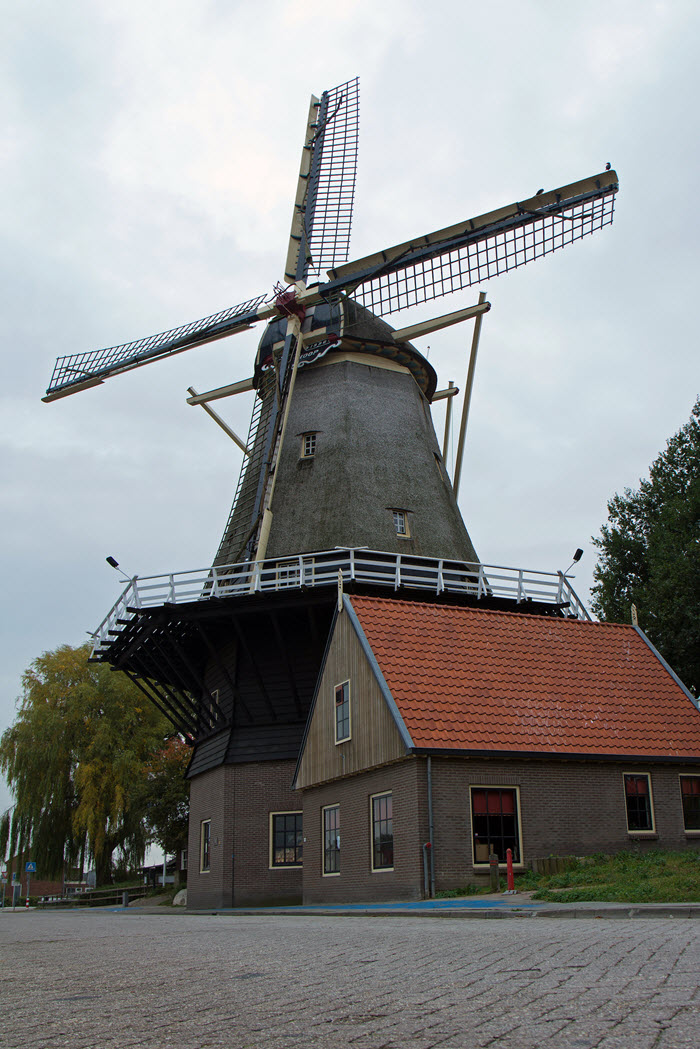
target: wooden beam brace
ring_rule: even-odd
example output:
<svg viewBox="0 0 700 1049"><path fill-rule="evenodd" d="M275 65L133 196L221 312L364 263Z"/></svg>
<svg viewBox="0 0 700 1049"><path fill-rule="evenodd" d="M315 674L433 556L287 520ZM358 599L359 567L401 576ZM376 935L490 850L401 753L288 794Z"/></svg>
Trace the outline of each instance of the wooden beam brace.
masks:
<svg viewBox="0 0 700 1049"><path fill-rule="evenodd" d="M292 694L297 714L300 718L302 712L300 699L290 661L288 655L287 647L280 629L278 620L274 612L270 612L269 616L273 629L279 650L283 660L289 681Z"/></svg>
<svg viewBox="0 0 700 1049"><path fill-rule="evenodd" d="M148 682L148 686L160 699L163 704L170 707L180 722L180 727L184 726L193 738L197 736L198 728L197 721L188 710L183 709L178 699L169 690L154 679L152 667L149 670L148 661L143 658L133 658L133 664L139 677L143 680Z"/></svg>
<svg viewBox="0 0 700 1049"><path fill-rule="evenodd" d="M394 342L405 342L472 318L478 317L490 310L491 304L485 300L483 293L478 304L452 313L447 314L394 331L392 335Z"/></svg>
<svg viewBox="0 0 700 1049"><path fill-rule="evenodd" d="M244 635L235 617L232 621L234 630L240 645L249 662L263 698L273 719L277 721L277 714L273 706L255 660L251 652Z"/></svg>
<svg viewBox="0 0 700 1049"><path fill-rule="evenodd" d="M460 392L459 387L454 385L453 381L449 381L449 387L435 392L432 398L432 402L453 397Z"/></svg>
<svg viewBox="0 0 700 1049"><path fill-rule="evenodd" d="M198 405L206 403L213 400L220 399L243 392L248 392L254 390L253 377L252 377L218 388L200 394L190 388L187 390L192 394L187 400L187 404L192 405Z"/></svg>
<svg viewBox="0 0 700 1049"><path fill-rule="evenodd" d="M228 669L215 648L200 622L196 621L196 627L210 655L225 679L231 691L233 701L232 722L235 723L237 708L239 704L249 723L253 724L253 719Z"/></svg>
<svg viewBox="0 0 700 1049"><path fill-rule="evenodd" d="M228 425L207 403L199 402L199 406L204 410L238 447L242 451L247 458L251 454L244 442ZM197 394L193 387L188 387L188 393Z"/></svg>

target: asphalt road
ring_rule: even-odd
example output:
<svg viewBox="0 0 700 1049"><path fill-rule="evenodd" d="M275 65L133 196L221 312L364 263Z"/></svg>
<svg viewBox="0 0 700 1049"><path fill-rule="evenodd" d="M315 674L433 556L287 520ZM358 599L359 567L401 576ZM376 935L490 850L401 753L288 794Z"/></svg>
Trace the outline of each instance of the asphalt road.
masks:
<svg viewBox="0 0 700 1049"><path fill-rule="evenodd" d="M576 920L380 917L197 916L184 914L6 912L0 914L0 1044L6 1049L128 1047L199 1049L206 1047L316 1049L347 1047L354 1049L479 1049L499 1046L512 1049L695 1049L700 1045L700 921L659 917L622 921L581 918Z"/></svg>

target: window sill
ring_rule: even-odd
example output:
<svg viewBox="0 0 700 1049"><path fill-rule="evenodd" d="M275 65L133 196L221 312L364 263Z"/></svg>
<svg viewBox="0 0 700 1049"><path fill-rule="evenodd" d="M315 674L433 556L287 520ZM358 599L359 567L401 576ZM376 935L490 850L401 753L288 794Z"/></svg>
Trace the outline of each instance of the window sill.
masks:
<svg viewBox="0 0 700 1049"><path fill-rule="evenodd" d="M372 868L371 871L372 874L378 874L393 873L395 869L394 867L388 867L384 868Z"/></svg>
<svg viewBox="0 0 700 1049"><path fill-rule="evenodd" d="M695 830L685 830L684 834L687 839L700 839L700 829Z"/></svg>
<svg viewBox="0 0 700 1049"><path fill-rule="evenodd" d="M480 873L487 872L490 868L490 863L475 863L472 864L474 872ZM526 868L524 861L513 862L513 871L523 872ZM500 871L507 871L507 863L499 863L498 867Z"/></svg>
<svg viewBox="0 0 700 1049"><path fill-rule="evenodd" d="M654 831L632 831L628 830L628 837L634 840L658 840L659 835Z"/></svg>
<svg viewBox="0 0 700 1049"><path fill-rule="evenodd" d="M326 878L333 877L337 877L341 876L339 871L336 872L332 872L324 873L323 872L322 877Z"/></svg>
<svg viewBox="0 0 700 1049"><path fill-rule="evenodd" d="M270 864L268 869L276 871L293 870L298 870L303 869L303 864Z"/></svg>

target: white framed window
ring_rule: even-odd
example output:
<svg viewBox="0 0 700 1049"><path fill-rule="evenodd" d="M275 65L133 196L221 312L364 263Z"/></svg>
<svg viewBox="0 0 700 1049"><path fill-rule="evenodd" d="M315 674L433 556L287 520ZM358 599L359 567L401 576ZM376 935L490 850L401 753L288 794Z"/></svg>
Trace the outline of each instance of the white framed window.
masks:
<svg viewBox="0 0 700 1049"><path fill-rule="evenodd" d="M393 800L391 791L370 796L371 863L371 872L394 870L393 831Z"/></svg>
<svg viewBox="0 0 700 1049"><path fill-rule="evenodd" d="M314 579L314 557L305 557L303 558L296 558L278 562L276 572L278 589L297 587L304 585L313 585Z"/></svg>
<svg viewBox="0 0 700 1049"><path fill-rule="evenodd" d="M394 527L397 537L402 538L410 538L410 529L408 516L408 512L402 509L394 508L390 510L392 517Z"/></svg>
<svg viewBox="0 0 700 1049"><path fill-rule="evenodd" d="M200 873L209 873L211 868L210 863L211 819L201 821L200 828Z"/></svg>
<svg viewBox="0 0 700 1049"><path fill-rule="evenodd" d="M301 811L270 812L270 854L269 865L271 869L288 868L299 868L303 866L303 815Z"/></svg>
<svg viewBox="0 0 700 1049"><path fill-rule="evenodd" d="M336 744L344 742L351 738L350 682L349 680L335 686L334 693L335 735L335 740Z"/></svg>
<svg viewBox="0 0 700 1049"><path fill-rule="evenodd" d="M205 701L206 719L210 728L214 727L217 720L217 713L219 702L220 690L218 689L211 689L208 696L205 696Z"/></svg>
<svg viewBox="0 0 700 1049"><path fill-rule="evenodd" d="M653 833L655 829L651 779L649 774L635 773L623 773L626 813L628 833Z"/></svg>
<svg viewBox="0 0 700 1049"><path fill-rule="evenodd" d="M489 867L489 856L492 852L498 854L499 866L505 866L507 861L507 850L511 849L513 864L522 865L522 834L520 816L520 805L519 788L515 786L485 786L476 785L470 787L470 802L472 833L473 864L475 867L484 866Z"/></svg>
<svg viewBox="0 0 700 1049"><path fill-rule="evenodd" d="M334 876L340 874L340 806L336 805L326 806L322 810L323 858L323 876Z"/></svg>
<svg viewBox="0 0 700 1049"><path fill-rule="evenodd" d="M301 458L307 459L315 457L317 445L317 432L309 432L301 435Z"/></svg>

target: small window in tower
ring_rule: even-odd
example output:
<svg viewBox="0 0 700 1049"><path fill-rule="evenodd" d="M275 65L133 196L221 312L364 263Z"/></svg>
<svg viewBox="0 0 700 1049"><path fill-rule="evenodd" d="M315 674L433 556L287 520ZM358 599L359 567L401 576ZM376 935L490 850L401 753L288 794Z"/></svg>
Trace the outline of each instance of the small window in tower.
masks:
<svg viewBox="0 0 700 1049"><path fill-rule="evenodd" d="M407 511L399 509L393 509L391 510L396 536L404 538L410 538L410 533L408 515Z"/></svg>
<svg viewBox="0 0 700 1049"><path fill-rule="evenodd" d="M316 452L317 438L317 432L310 432L302 435L301 458L313 458Z"/></svg>

